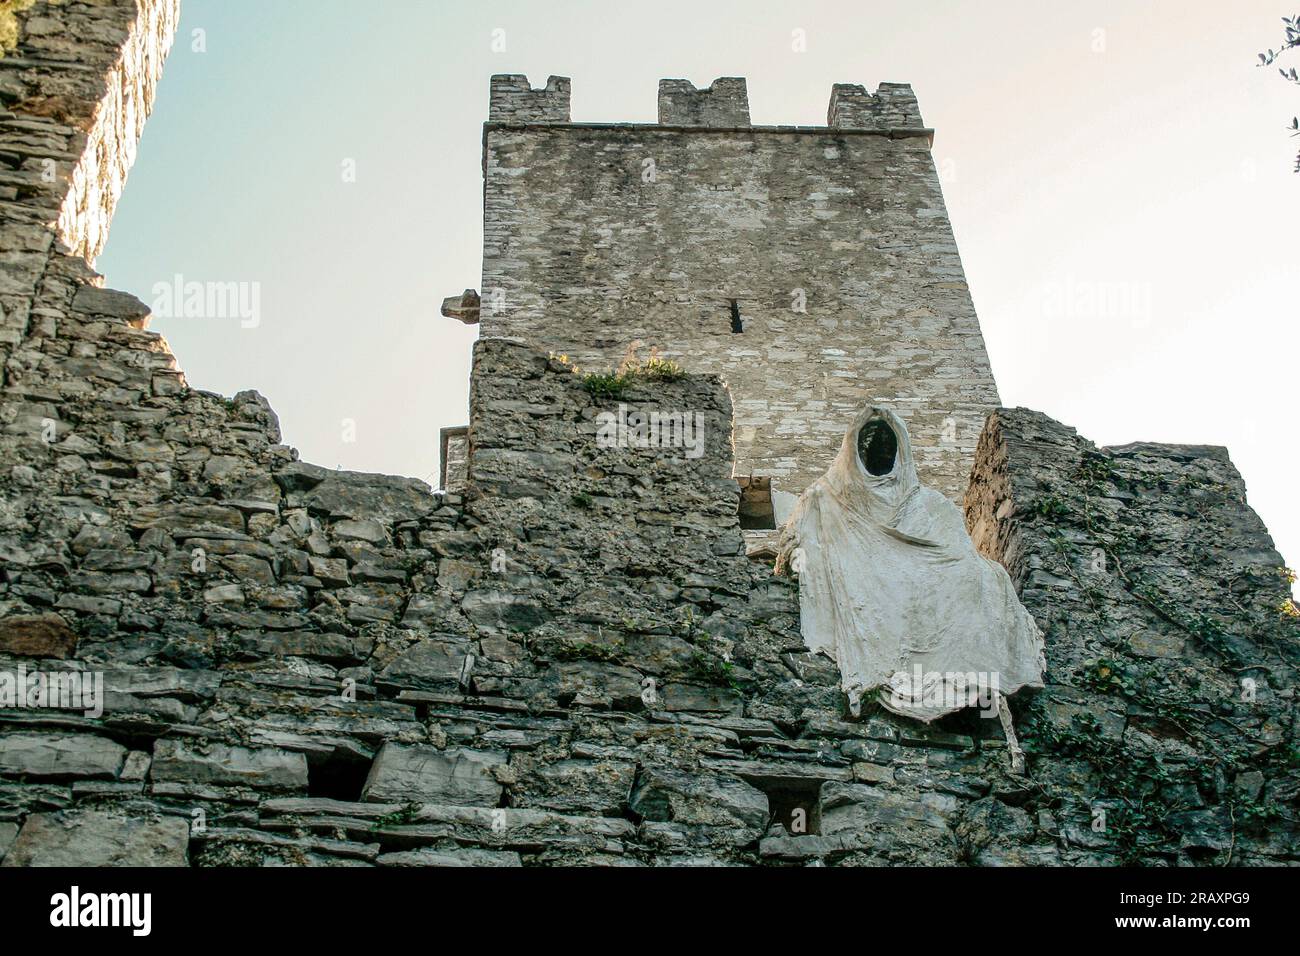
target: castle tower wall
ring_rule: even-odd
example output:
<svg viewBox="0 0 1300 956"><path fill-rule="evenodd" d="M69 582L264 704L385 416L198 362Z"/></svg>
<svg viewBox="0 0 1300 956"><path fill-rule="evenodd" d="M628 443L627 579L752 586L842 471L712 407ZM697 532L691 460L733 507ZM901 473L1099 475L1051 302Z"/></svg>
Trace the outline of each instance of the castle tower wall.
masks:
<svg viewBox="0 0 1300 956"><path fill-rule="evenodd" d="M105 0L99 4L42 2L0 14L0 35L12 37L12 47L0 50L0 386L20 390L33 361L33 344L50 335L54 315L82 282L99 280L89 266L103 249L116 203L122 191L179 19L179 0ZM80 292L79 303L87 309L138 319L145 311L133 297L87 289Z"/></svg>
<svg viewBox="0 0 1300 956"><path fill-rule="evenodd" d="M875 95L848 84L835 86L827 127L751 127L743 79L725 78L700 91L684 80L664 80L659 89L659 124L568 123L568 106L557 102L558 78L536 92L509 76L493 81L491 118L485 128L485 208L481 322L483 335L521 337L595 371L617 366L632 342L655 347L690 370L720 374L734 394L737 474L771 476L777 490L797 493L825 469L852 414L870 399L898 408L914 437L922 479L958 499L966 486L976 442L988 412L1000 402L930 153L932 131L925 127L909 86L884 83ZM742 331L733 331L733 299Z"/></svg>
<svg viewBox="0 0 1300 956"><path fill-rule="evenodd" d="M47 246L23 225L53 233L73 252L92 263L104 248L112 215L130 169L179 20L179 0L103 0L97 3L52 3L45 0L7 14L16 45L0 52L0 145L18 164L7 169L0 195L0 220L6 233L5 251ZM15 270L10 278L30 290L35 275Z"/></svg>

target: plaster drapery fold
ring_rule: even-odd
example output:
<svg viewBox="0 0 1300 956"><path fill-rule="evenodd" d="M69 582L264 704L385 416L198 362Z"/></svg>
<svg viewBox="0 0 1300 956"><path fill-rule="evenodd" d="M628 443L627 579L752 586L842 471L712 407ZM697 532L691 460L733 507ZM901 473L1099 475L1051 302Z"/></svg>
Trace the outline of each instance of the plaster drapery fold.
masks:
<svg viewBox="0 0 1300 956"><path fill-rule="evenodd" d="M906 426L890 409L872 406L862 412L847 431L839 453L825 475L804 491L780 536L778 570L790 569L799 575L802 636L811 651L825 653L838 664L853 713L858 714L862 698L875 690L886 709L927 722L964 707L981 705L996 713L995 693L1010 694L1025 686L1041 687L1045 666L1043 637L1018 598L1005 568L977 553L965 529L961 513L946 497L918 482Z"/></svg>

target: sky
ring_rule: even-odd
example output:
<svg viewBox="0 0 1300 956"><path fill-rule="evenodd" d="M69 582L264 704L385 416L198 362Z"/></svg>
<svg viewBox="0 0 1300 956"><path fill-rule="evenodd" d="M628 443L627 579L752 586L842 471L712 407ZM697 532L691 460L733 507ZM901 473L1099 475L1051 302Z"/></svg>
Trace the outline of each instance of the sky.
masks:
<svg viewBox="0 0 1300 956"><path fill-rule="evenodd" d="M1145 441L1227 445L1250 496L1290 566L1300 565L1300 512L1293 499L1299 457L1294 416L1300 309L1294 285L1300 176L1291 171L1300 142L1285 130L1300 109L1300 89L1257 65L1257 53L1278 44L1295 0L1204 0L1043 3L1039 0L800 0L442 2L431 0L184 0L182 25L99 267L110 287L132 292L156 309L152 329L166 336L192 386L225 394L256 387L280 415L286 441L316 464L437 480L438 429L465 423L470 352L477 331L438 314L442 298L479 285L482 230L481 131L492 73L526 73L537 87L551 74L572 76L574 121L655 122L657 80L682 76L703 87L719 76L746 76L753 123L822 125L832 83L911 82L935 139L935 160L1003 403L1040 409L1101 445ZM180 282L240 283L245 308L225 316L189 317L170 289Z"/></svg>

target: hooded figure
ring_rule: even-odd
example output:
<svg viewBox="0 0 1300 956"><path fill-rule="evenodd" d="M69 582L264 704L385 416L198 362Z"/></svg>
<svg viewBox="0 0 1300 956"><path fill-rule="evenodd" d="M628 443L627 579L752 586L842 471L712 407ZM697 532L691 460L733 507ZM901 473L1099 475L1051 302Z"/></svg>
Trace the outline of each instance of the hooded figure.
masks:
<svg viewBox="0 0 1300 956"><path fill-rule="evenodd" d="M957 507L941 494L918 483L906 426L889 408L869 407L854 420L829 471L802 494L780 537L778 572L788 567L799 575L802 635L809 649L825 653L838 663L851 711L857 716L863 696L878 689L880 702L890 711L927 722L968 706L998 707L1011 741L1010 716L1002 697L1024 686L1041 687L1045 666L1043 637L1020 602L1004 567L976 553Z"/></svg>

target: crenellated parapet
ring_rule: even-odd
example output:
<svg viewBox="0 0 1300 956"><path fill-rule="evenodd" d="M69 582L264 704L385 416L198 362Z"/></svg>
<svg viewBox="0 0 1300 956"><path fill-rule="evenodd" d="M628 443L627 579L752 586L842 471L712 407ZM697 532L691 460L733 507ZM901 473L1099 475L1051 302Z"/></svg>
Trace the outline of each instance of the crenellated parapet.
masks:
<svg viewBox="0 0 1300 956"><path fill-rule="evenodd" d="M699 90L689 81L682 79L660 79L658 93L658 121L660 125L733 128L751 126L746 81L743 77L723 77L716 79L707 89Z"/></svg>
<svg viewBox="0 0 1300 956"><path fill-rule="evenodd" d="M834 128L887 130L900 129L925 129L915 94L909 84L881 83L875 94L869 93L863 86L854 84L837 84L833 86L828 108L827 125Z"/></svg>
<svg viewBox="0 0 1300 956"><path fill-rule="evenodd" d="M530 124L543 123L570 123L571 80L566 77L550 76L545 87L534 90L525 74L501 74L492 76L490 83L489 122Z"/></svg>
<svg viewBox="0 0 1300 956"><path fill-rule="evenodd" d="M657 124L665 127L711 129L804 130L817 128L810 126L752 127L745 77L719 77L706 88L697 88L689 79L669 78L659 80L657 104ZM878 134L929 134L910 84L881 83L874 94L859 84L835 84L832 89L826 125L831 128ZM574 125L571 116L571 79L552 75L544 87L534 88L525 74L501 74L491 77L488 123L514 125ZM596 122L577 124L591 126L629 126L646 124Z"/></svg>

